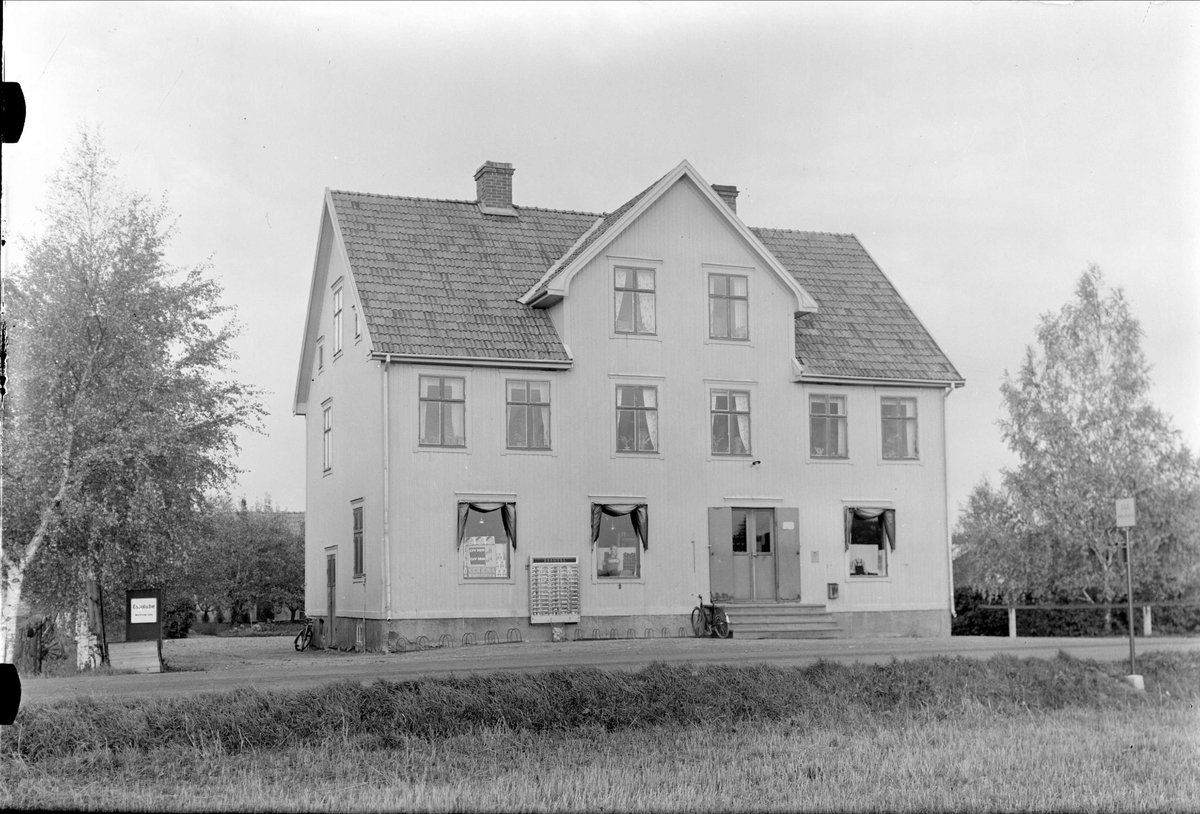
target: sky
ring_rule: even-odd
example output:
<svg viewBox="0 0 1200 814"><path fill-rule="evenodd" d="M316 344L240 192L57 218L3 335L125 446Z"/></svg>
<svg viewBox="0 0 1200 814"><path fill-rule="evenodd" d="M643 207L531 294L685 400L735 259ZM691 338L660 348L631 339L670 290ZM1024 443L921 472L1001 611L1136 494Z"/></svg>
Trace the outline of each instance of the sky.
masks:
<svg viewBox="0 0 1200 814"><path fill-rule="evenodd" d="M1200 444L1200 3L486 3L4 3L4 79L22 83L29 114L20 143L2 147L6 269L20 264L22 239L38 234L46 180L61 164L81 125L99 126L127 187L166 201L179 220L168 258L181 268L209 262L242 326L233 373L267 390L265 432L240 436L242 474L232 493L297 511L304 508L303 420L291 411L324 188L473 201L475 170L486 160L513 162L515 204L596 212L611 211L686 158L708 182L739 187L738 214L749 226L855 233L968 382L949 398L949 497L955 514L975 484L1017 463L999 436L1004 371L1016 372L1041 316L1066 304L1088 263L1100 265L1110 286L1122 288L1144 330L1143 349L1153 365L1153 397L1194 451Z"/></svg>

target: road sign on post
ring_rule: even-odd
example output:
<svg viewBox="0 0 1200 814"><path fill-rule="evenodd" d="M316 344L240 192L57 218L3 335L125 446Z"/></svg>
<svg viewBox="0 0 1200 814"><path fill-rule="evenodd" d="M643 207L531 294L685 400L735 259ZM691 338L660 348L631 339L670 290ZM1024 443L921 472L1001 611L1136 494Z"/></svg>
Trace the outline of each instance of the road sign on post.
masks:
<svg viewBox="0 0 1200 814"><path fill-rule="evenodd" d="M1124 528L1127 570L1128 628L1130 648L1130 673L1129 680L1136 687L1141 681L1141 677L1136 673L1134 623L1134 605L1132 589L1132 553L1130 545L1129 528L1136 526L1136 510L1134 498L1122 498L1115 501L1116 524L1118 528Z"/></svg>
<svg viewBox="0 0 1200 814"><path fill-rule="evenodd" d="M1119 528L1128 528L1136 525L1136 516L1135 499L1131 498L1116 499L1116 526Z"/></svg>

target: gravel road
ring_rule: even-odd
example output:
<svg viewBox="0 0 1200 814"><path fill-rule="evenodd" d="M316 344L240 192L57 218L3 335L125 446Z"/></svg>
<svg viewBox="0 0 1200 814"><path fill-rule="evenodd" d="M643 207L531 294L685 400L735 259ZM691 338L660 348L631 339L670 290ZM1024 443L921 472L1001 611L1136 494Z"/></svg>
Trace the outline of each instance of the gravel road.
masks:
<svg viewBox="0 0 1200 814"><path fill-rule="evenodd" d="M1000 654L1051 659L1061 650L1073 656L1103 662L1128 660L1128 639L954 637L942 639L885 638L824 640L717 640L692 638L485 644L389 654L318 651L295 652L291 637L227 638L200 636L164 642L163 649L169 672L145 675L89 675L61 678L23 678L22 705L49 703L86 695L98 698L159 696L226 692L241 688L292 690L343 680L367 682L502 671L532 672L586 666L610 670L637 670L654 661L673 663L806 665L819 660L878 663L937 655L985 658ZM1162 637L1137 640L1137 654L1155 651L1200 651L1200 637Z"/></svg>

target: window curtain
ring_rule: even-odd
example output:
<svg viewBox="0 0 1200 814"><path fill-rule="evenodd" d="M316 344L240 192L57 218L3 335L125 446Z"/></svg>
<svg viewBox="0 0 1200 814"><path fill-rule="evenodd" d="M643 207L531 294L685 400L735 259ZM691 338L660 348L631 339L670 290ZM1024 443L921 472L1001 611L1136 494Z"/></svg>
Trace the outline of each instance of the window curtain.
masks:
<svg viewBox="0 0 1200 814"><path fill-rule="evenodd" d="M630 515L634 530L642 544L644 550L648 550L648 517L646 504L592 504L591 513L591 541L593 545L598 541L602 516L606 515L614 517Z"/></svg>
<svg viewBox="0 0 1200 814"><path fill-rule="evenodd" d="M504 529L514 550L517 546L515 515L515 503L469 503L463 502L458 504L458 526L457 547L461 547L465 534L466 523L469 510L473 510L479 513L489 513L495 511L501 511L501 518Z"/></svg>
<svg viewBox="0 0 1200 814"><path fill-rule="evenodd" d="M844 540L845 550L849 551L851 543L853 521L855 517L864 520L870 520L882 517L881 526L889 548L894 553L896 540L895 517L895 509L869 508L856 508L846 507L844 511Z"/></svg>

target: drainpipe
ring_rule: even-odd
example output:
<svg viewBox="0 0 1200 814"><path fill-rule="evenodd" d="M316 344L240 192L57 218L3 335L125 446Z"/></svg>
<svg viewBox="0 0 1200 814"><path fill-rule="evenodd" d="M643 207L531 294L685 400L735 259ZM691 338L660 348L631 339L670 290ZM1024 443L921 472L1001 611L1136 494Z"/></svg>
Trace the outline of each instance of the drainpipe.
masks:
<svg viewBox="0 0 1200 814"><path fill-rule="evenodd" d="M947 429L946 431L948 398L953 391L955 385L951 384L946 387L943 396L943 413L941 427L943 458L943 474L946 520L946 532L947 564L949 603L952 619L956 617L954 594L954 579L952 555L952 547L951 508L949 502L949 490L947 456Z"/></svg>
<svg viewBox="0 0 1200 814"><path fill-rule="evenodd" d="M382 417L383 429L383 462L382 471L383 491L382 524L382 554L384 578L383 583L384 596L383 601L383 611L388 622L392 620L390 553L389 522L390 498L390 420L389 397L389 372L391 361L391 355L387 354L383 363L382 385L383 389L383 413Z"/></svg>

